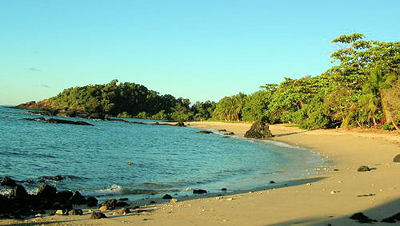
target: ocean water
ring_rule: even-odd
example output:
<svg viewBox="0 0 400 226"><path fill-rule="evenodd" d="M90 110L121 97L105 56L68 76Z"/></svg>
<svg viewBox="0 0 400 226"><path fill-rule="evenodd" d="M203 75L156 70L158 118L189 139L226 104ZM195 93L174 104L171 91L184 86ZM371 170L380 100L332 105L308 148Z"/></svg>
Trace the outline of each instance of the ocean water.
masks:
<svg viewBox="0 0 400 226"><path fill-rule="evenodd" d="M49 124L41 122L20 120L24 118L32 118L40 116L30 114L26 111L0 107L0 177L9 176L22 182L33 193L38 184L45 183L54 185L60 190L78 190L87 195L94 195L101 198L109 198L114 196L140 199L152 196L161 196L165 193L172 193L179 195L190 194L191 189L201 188L211 192L217 192L224 187L231 191L238 191L268 186L271 180L281 183L291 180L305 177L311 174L316 174L315 168L328 165L324 157L305 149L271 141L258 141L235 137L227 137L217 134L197 134L198 128L132 124L115 121L104 121L75 118L67 119L85 121L95 125L88 126L61 124ZM44 176L55 176L62 175L66 178L60 181L40 178ZM0 186L0 192L7 192L7 188ZM128 119L132 121L147 121L136 119ZM127 163L134 162L133 166Z"/></svg>

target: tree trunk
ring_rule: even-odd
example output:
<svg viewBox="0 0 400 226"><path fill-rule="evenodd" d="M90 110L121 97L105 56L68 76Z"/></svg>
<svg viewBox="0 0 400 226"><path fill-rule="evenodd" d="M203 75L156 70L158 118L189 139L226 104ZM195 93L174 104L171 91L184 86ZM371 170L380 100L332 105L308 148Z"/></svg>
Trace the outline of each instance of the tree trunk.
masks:
<svg viewBox="0 0 400 226"><path fill-rule="evenodd" d="M396 128L394 129L399 130L399 127L398 127L393 119L392 114L390 110L389 108L388 110L387 101L386 103L385 98L383 92L380 93L381 99L382 109L386 119L388 123L392 123L392 125Z"/></svg>

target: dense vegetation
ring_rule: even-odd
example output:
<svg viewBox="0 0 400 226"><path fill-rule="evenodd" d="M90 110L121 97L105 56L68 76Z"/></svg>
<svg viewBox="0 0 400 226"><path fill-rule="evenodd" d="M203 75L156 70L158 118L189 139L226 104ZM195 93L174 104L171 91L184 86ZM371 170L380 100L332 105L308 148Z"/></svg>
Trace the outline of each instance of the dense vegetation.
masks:
<svg viewBox="0 0 400 226"><path fill-rule="evenodd" d="M285 81L279 84L267 84L259 91L247 96L242 94L224 98L219 101L213 114L214 118L221 120L240 120L251 121L263 118L272 123L284 123L289 122L298 124L304 128L323 128L346 127L350 126L366 128L375 127L381 127L385 129L398 129L400 119L400 42L391 42L369 41L364 40L365 36L361 34L356 33L348 35L342 35L332 41L333 43L340 44L341 48L334 52L331 57L337 64L319 76L313 77L308 76L300 79L285 78Z"/></svg>
<svg viewBox="0 0 400 226"><path fill-rule="evenodd" d="M357 127L367 128L374 127L379 127L390 130L399 128L400 120L400 42L385 42L364 40L365 36L358 33L347 35L342 35L331 42L342 46L330 56L336 64L320 75L313 77L309 76L299 79L286 78L281 84L267 84L251 95L240 94L223 98L217 103L209 101L195 103L191 105L188 99L176 98L171 95L162 95L141 85L130 83L119 83L116 79L105 85L92 85L67 89L55 97L41 102L48 107L59 109L69 109L114 116L160 119L189 120L204 120L212 118L217 120L236 121L251 121L263 119L271 123L295 123L304 128L310 129L314 128Z"/></svg>

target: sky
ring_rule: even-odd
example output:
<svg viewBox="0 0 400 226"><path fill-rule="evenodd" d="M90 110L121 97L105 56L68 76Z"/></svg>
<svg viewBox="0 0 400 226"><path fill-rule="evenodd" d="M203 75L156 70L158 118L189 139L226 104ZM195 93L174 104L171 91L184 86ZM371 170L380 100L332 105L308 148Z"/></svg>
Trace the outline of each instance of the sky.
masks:
<svg viewBox="0 0 400 226"><path fill-rule="evenodd" d="M218 100L223 97L242 92L250 94L266 83L280 83L285 77L300 78L308 75L317 76L332 66L330 55L337 47L329 41L340 35L357 32L365 34L368 39L384 41L400 41L400 0L337 0L333 1L315 0L287 0L283 1L255 0L205 0L201 1L153 0L0 0L0 105L13 105L33 100L37 101L56 95L66 88L91 84L105 84L116 78L121 82L132 82L141 84L160 93L188 98L192 101Z"/></svg>

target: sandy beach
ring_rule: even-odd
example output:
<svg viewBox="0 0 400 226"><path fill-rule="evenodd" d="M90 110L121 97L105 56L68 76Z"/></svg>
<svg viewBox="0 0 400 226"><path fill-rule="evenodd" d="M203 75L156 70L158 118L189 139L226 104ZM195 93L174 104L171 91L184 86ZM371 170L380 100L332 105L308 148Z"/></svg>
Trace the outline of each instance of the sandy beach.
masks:
<svg viewBox="0 0 400 226"><path fill-rule="evenodd" d="M114 215L112 210L105 213L109 218L97 220L90 220L87 212L82 216L53 216L37 217L26 220L0 220L0 224L58 224L103 225L289 225L293 224L318 225L358 225L359 223L348 218L354 213L361 212L373 219L380 220L400 212L400 163L393 163L393 157L400 153L400 137L398 133L390 133L343 129L331 130L318 130L308 131L286 125L273 125L269 127L275 136L274 140L308 148L327 157L333 166L319 175L297 180L297 185L274 189L217 197L180 201L173 203L152 205L141 208L142 211L136 212L126 215ZM248 123L198 122L190 122L190 126L198 128L211 129L225 129L233 132L238 136L242 136L252 125ZM358 172L357 170L362 164L376 169L366 172Z"/></svg>

